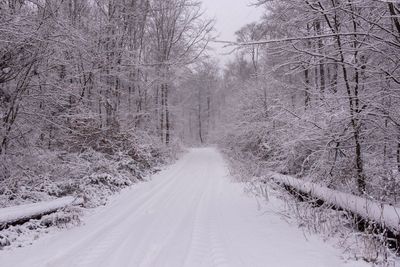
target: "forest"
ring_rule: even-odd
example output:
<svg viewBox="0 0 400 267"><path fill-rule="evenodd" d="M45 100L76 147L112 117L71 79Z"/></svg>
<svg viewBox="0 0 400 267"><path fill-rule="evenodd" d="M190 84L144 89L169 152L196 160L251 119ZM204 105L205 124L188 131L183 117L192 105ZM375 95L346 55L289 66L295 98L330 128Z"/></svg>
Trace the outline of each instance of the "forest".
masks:
<svg viewBox="0 0 400 267"><path fill-rule="evenodd" d="M74 195L84 198L86 207L95 207L105 203L108 196L121 189L139 181L177 159L189 147L215 145L221 150L240 180L252 183L270 182L269 172L288 176L332 190L372 201L381 205L398 206L400 181L400 4L396 1L372 0L254 0L251 4L263 10L262 18L237 30L235 40L220 40L215 30L215 20L205 14L201 1L191 0L0 0L0 207L7 207ZM232 51L230 62L223 64L210 53L215 43L223 44Z"/></svg>
<svg viewBox="0 0 400 267"><path fill-rule="evenodd" d="M202 17L201 3L190 1L87 1L83 0L59 1L13 1L1 1L0 30L1 41L0 84L1 117L0 136L0 179L1 205L10 205L10 201L36 200L42 198L41 193L59 196L66 195L73 191L85 191L84 183L96 183L100 180L117 185L141 179L141 172L151 169L179 149L179 129L183 129L179 120L178 97L178 82L190 65L200 60L210 40L213 22ZM40 191L35 196L32 191Z"/></svg>
<svg viewBox="0 0 400 267"><path fill-rule="evenodd" d="M262 21L244 27L237 32L241 56L229 65L223 78L224 86L231 90L224 98L228 112L223 122L230 126L223 143L237 153L258 159L269 168L285 174L309 178L327 186L393 204L398 202L397 189L399 185L400 158L399 127L399 38L400 34L399 5L390 2L376 1L281 1L271 4L267 1L259 3L267 6L267 14Z"/></svg>

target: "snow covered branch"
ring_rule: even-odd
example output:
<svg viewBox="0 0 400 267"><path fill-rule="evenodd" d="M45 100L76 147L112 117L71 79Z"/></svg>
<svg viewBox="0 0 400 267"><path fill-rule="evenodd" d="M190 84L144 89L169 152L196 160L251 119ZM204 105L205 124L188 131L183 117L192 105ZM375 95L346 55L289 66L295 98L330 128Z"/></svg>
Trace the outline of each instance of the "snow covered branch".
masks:
<svg viewBox="0 0 400 267"><path fill-rule="evenodd" d="M228 46L232 45L237 46L261 45L273 43L289 42L294 41L310 40L324 38L329 38L339 36L366 36L369 34L357 32L351 32L345 33L341 32L341 33L326 34L309 36L294 37L288 38L275 39L263 40L244 42L236 42L230 41L216 40L213 42L225 44Z"/></svg>

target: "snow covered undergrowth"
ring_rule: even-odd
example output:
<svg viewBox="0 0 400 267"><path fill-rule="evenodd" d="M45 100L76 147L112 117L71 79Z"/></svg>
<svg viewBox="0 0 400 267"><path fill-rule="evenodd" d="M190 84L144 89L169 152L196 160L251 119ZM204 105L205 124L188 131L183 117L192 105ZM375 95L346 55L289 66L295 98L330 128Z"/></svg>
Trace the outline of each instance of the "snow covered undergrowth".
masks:
<svg viewBox="0 0 400 267"><path fill-rule="evenodd" d="M80 207L76 207L72 206L44 216L39 219L32 219L23 224L19 225L10 226L0 232L0 250L9 250L18 247L23 247L28 245L32 245L35 240L46 234L57 232L61 229L68 229L80 225L84 210Z"/></svg>
<svg viewBox="0 0 400 267"><path fill-rule="evenodd" d="M372 264L374 266L399 266L400 262L399 258L387 246L387 240L385 236L381 234L373 233L373 229L368 229L364 232L358 232L357 227L358 221L348 212L344 210L334 210L331 203L325 203L322 205L317 205L313 200L309 202L300 202L297 197L287 192L286 189L277 184L270 179L270 170L264 166L263 162L253 158L250 160L244 153L234 153L232 149L223 149L226 157L230 163L230 169L231 173L236 179L247 183L247 190L258 199L260 207L273 205L275 207L273 212L280 215L282 219L298 226L308 238L319 234L324 240L336 247L340 248L344 254L344 258L357 260L361 259Z"/></svg>
<svg viewBox="0 0 400 267"><path fill-rule="evenodd" d="M83 198L84 202L82 207L67 207L52 214L46 215L38 219L33 219L21 225L10 226L0 231L0 249L6 249L28 245L45 233L56 231L61 228L69 228L80 224L82 216L87 209L105 205L110 196L139 181L144 181L145 177L159 170L159 167L169 162L174 158L180 149L176 147L165 149L158 147L142 145L135 147L135 154L122 151L115 153L106 153L92 149L87 149L81 153L68 153L64 151L32 150L28 152L22 151L18 154L9 156L5 165L15 167L7 169L9 178L0 180L0 208L11 207L25 204L42 202L69 196Z"/></svg>

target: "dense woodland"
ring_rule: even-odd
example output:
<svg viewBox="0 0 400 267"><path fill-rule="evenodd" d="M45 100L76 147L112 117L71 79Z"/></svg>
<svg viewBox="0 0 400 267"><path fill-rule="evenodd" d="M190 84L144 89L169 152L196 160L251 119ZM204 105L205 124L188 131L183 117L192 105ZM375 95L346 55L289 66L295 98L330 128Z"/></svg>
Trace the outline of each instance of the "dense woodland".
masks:
<svg viewBox="0 0 400 267"><path fill-rule="evenodd" d="M258 0L254 4L265 10L262 20L244 26L236 32L237 40L226 40L226 46L236 51L233 59L223 67L210 54L210 43L218 41L213 30L214 21L205 15L200 2L188 0L2 0L0 4L0 198L0 205L7 206L12 199L18 202L40 200L44 195L61 196L76 192L87 194L87 184L100 184L121 186L142 178L146 170L153 169L182 146L218 143L229 156L251 165L249 176L260 176L267 169L315 182L328 187L390 204L398 204L400 179L400 5L394 1L306 0Z"/></svg>
<svg viewBox="0 0 400 267"><path fill-rule="evenodd" d="M265 15L261 21L245 26L237 32L237 43L239 50L235 61L228 65L224 72L222 83L224 110L220 125L224 125L224 137L222 142L239 158L257 159L257 167L272 169L285 174L303 177L326 186L392 204L398 203L400 176L400 59L400 4L389 1L345 1L337 0L315 1L299 0L295 1L258 1L259 5L265 8ZM257 168L253 168L253 174L257 176Z"/></svg>
<svg viewBox="0 0 400 267"><path fill-rule="evenodd" d="M61 180L72 180L80 185L83 176L89 176L89 181L100 179L119 184L114 177L128 175L129 179L121 178L124 183L142 178L137 172L155 167L156 163L169 157L179 146L179 133L182 128L179 105L190 92L178 85L189 72L189 66L202 60L210 40L214 22L205 17L200 2L185 0L95 0L55 0L32 1L10 0L0 2L0 155L0 187L3 205L16 198L34 200L42 198L20 190L33 191ZM63 182L57 190L46 188L39 189L53 195L67 194L77 189Z"/></svg>

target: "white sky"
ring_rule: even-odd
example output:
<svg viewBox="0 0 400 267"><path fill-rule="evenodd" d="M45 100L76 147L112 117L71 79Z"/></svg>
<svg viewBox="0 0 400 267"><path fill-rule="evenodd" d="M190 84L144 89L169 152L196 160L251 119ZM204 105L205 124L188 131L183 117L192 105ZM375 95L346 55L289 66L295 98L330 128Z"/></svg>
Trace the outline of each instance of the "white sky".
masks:
<svg viewBox="0 0 400 267"><path fill-rule="evenodd" d="M216 29L219 40L236 41L235 32L246 24L257 21L260 19L263 12L263 7L258 7L250 6L252 0L201 0L208 16L216 19ZM216 50L213 54L220 59L222 64L226 63L234 55L222 55L225 53L229 52L229 49L224 49L222 44L214 44L210 45Z"/></svg>

